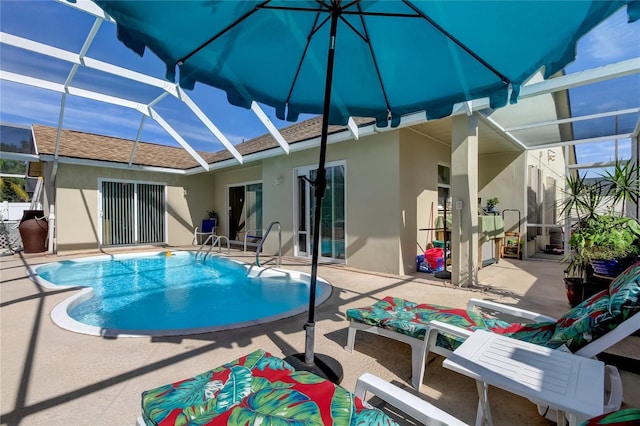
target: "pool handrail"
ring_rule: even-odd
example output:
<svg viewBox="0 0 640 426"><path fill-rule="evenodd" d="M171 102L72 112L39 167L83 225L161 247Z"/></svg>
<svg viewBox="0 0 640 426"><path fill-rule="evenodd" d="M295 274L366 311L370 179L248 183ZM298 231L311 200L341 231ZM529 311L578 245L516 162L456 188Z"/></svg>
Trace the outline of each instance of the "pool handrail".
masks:
<svg viewBox="0 0 640 426"><path fill-rule="evenodd" d="M226 240L227 250L227 255L231 254L230 253L230 244L229 240L226 236L210 235L208 237L195 254L195 258L197 259L199 254L203 251L204 247L213 239L207 251L203 255L202 260L206 260L207 256L211 253L211 251L216 244L218 245L218 252L221 253L221 240L224 239Z"/></svg>
<svg viewBox="0 0 640 426"><path fill-rule="evenodd" d="M279 237L278 248L276 266L280 267L281 263L282 253L281 242L282 238L281 237L281 226L280 222L276 221L270 224L263 236L261 240L256 249L256 261L255 259L256 266L260 267L259 255L261 254L262 247L270 232L273 226L276 225L278 226L278 239Z"/></svg>

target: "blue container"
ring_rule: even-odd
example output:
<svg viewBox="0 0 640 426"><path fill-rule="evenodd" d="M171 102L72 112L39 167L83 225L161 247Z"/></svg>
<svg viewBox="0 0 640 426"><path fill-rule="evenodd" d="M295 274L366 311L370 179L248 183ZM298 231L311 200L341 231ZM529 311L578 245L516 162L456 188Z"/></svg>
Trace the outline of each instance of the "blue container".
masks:
<svg viewBox="0 0 640 426"><path fill-rule="evenodd" d="M428 273L432 271L428 263L425 259L425 255L421 254L416 256L416 271L419 272L424 272Z"/></svg>

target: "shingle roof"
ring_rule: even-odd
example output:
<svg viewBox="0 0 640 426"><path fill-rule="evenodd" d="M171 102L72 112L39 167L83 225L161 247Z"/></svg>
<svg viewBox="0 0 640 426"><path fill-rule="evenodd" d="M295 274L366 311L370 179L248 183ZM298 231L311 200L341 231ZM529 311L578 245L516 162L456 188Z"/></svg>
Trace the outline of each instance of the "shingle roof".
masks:
<svg viewBox="0 0 640 426"><path fill-rule="evenodd" d="M322 116L318 116L279 130L284 139L290 144L294 144L321 136ZM266 134L244 142L235 146L235 147L242 156L268 150L279 146L276 140L272 137L270 133ZM234 158L227 150L216 152L214 162L218 162ZM354 120L358 126L375 123L375 119L367 118L354 117ZM347 126L336 126L330 125L328 129L329 134L337 133L346 130Z"/></svg>
<svg viewBox="0 0 640 426"><path fill-rule="evenodd" d="M63 129L59 151L59 155L63 157L111 162L128 164L131 153L134 146L134 141L120 138L99 135L80 131ZM185 170L200 166L185 149L139 141L132 164ZM289 145L318 137L321 132L322 117L318 116L279 130ZM40 125L33 125L36 145L40 154L55 155L57 128ZM277 141L268 133L234 146L242 156L279 147ZM211 164L234 158L228 150L222 150L215 153L197 151L204 160ZM373 123L373 119L367 118L353 118L358 126ZM329 126L329 134L337 133L345 130L346 126Z"/></svg>
<svg viewBox="0 0 640 426"><path fill-rule="evenodd" d="M131 153L134 146L134 141L120 138L99 135L73 130L62 130L59 155L63 157L112 162L128 164ZM185 149L144 142L139 142L136 151L133 164L140 165L181 169L187 169L200 166ZM39 154L55 155L57 128L34 124L33 128L36 144ZM207 161L211 161L214 154L210 153L198 152Z"/></svg>

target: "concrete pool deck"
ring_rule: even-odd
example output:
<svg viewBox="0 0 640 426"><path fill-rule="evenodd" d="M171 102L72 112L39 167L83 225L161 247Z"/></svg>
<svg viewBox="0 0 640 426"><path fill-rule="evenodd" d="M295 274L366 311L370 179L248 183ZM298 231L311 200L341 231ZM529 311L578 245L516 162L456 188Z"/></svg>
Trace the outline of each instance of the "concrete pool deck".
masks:
<svg viewBox="0 0 640 426"><path fill-rule="evenodd" d="M78 290L70 289L51 290L42 288L26 277L26 270L42 264L81 256L14 256L0 257L0 345L0 423L10 425L132 425L140 411L140 393L144 390L198 374L260 348L280 357L304 351L306 313L267 324L229 331L177 337L107 338L77 334L60 328L51 322L50 311L59 303ZM367 333L358 333L353 354L344 350L347 334L346 309L369 305L387 295L463 308L470 297L485 298L558 317L569 308L562 283L563 265L557 261L501 259L499 263L481 269L479 275L480 287L471 289L456 288L427 274L400 276L367 273L339 265L320 265L318 274L335 287L329 300L316 309L316 352L332 356L344 366L343 387L352 391L357 377L364 372L371 372L417 395L470 424L474 423L477 404L476 386L472 380L442 367L443 358L431 354L420 394L410 388L411 358L409 345ZM536 406L528 400L491 387L489 395L495 425L546 425L551 423L538 415ZM633 366L634 372L621 370L624 389L624 406L640 408L640 372ZM639 359L640 337L631 336L610 351ZM308 263L285 257L281 268L310 272ZM232 257L252 263L254 254L232 251Z"/></svg>

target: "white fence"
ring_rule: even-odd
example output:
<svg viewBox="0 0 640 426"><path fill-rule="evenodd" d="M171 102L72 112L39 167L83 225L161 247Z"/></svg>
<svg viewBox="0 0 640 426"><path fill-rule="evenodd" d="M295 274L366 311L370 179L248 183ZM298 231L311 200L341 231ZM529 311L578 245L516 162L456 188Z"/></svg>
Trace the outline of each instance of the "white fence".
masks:
<svg viewBox="0 0 640 426"><path fill-rule="evenodd" d="M28 202L24 203L10 203L4 200L0 205L0 216L3 221L15 222L20 221L23 215L23 211L30 209L31 205L32 204Z"/></svg>

